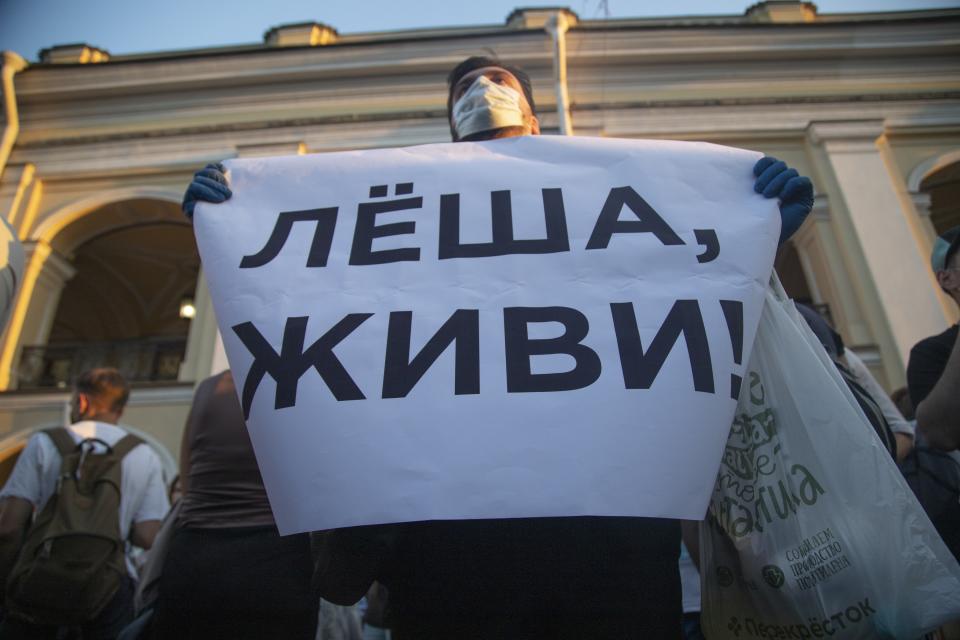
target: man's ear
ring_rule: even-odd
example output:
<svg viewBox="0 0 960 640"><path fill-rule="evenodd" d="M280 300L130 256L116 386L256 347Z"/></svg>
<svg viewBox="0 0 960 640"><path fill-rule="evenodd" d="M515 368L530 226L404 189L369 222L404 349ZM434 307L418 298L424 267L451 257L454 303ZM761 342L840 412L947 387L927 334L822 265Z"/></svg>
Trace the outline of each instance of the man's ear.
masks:
<svg viewBox="0 0 960 640"><path fill-rule="evenodd" d="M82 419L84 419L90 407L90 403L89 399L86 394L78 393L77 396L77 404L78 416Z"/></svg>
<svg viewBox="0 0 960 640"><path fill-rule="evenodd" d="M936 278L939 285L944 291L951 293L960 289L960 278L957 278L957 272L952 270L941 270L936 273Z"/></svg>
<svg viewBox="0 0 960 640"><path fill-rule="evenodd" d="M538 118L534 115L531 115L531 135L540 135L540 127Z"/></svg>

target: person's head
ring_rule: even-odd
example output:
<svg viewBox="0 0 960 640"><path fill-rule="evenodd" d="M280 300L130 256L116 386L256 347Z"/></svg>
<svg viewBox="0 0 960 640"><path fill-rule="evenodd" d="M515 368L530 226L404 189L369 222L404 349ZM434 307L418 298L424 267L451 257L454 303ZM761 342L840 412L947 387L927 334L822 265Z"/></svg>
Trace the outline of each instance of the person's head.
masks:
<svg viewBox="0 0 960 640"><path fill-rule="evenodd" d="M950 229L936 239L931 256L931 265L940 287L960 305L960 225Z"/></svg>
<svg viewBox="0 0 960 640"><path fill-rule="evenodd" d="M180 476L178 473L170 482L168 490L168 499L170 504L173 505L183 496L183 490Z"/></svg>
<svg viewBox="0 0 960 640"><path fill-rule="evenodd" d="M915 410L907 387L902 387L897 389L890 394L890 398L903 417L908 421L915 419Z"/></svg>
<svg viewBox="0 0 960 640"><path fill-rule="evenodd" d="M800 314L821 343L828 354L832 359L836 360L843 356L845 351L845 347L842 338L836 330L814 309L804 304L795 302L795 305Z"/></svg>
<svg viewBox="0 0 960 640"><path fill-rule="evenodd" d="M448 89L447 112L453 142L483 140L524 135L537 135L540 131L530 78L523 70L490 57L473 56L463 61L452 70L448 77Z"/></svg>
<svg viewBox="0 0 960 640"><path fill-rule="evenodd" d="M83 372L76 381L71 407L71 421L92 420L114 424L118 422L129 396L129 385L119 372L112 368L97 368Z"/></svg>

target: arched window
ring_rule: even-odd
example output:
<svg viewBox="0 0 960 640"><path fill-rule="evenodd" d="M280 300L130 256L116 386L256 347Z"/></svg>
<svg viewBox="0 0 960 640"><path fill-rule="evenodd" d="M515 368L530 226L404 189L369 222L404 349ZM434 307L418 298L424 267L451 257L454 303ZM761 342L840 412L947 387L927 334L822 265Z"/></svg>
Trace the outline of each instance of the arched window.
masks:
<svg viewBox="0 0 960 640"><path fill-rule="evenodd" d="M924 178L920 185L920 191L930 195L930 220L935 230L938 235L955 226L960 225L960 161L942 167Z"/></svg>
<svg viewBox="0 0 960 640"><path fill-rule="evenodd" d="M59 299L46 344L24 344L18 372L19 388L63 388L69 386L80 372L93 367L116 366L130 382L168 382L176 380L184 357L191 316L189 309L196 286L200 264L191 227L179 216L169 221L155 219L144 221L111 219L109 223L83 235L82 241L71 250L71 263L76 272L65 285Z"/></svg>

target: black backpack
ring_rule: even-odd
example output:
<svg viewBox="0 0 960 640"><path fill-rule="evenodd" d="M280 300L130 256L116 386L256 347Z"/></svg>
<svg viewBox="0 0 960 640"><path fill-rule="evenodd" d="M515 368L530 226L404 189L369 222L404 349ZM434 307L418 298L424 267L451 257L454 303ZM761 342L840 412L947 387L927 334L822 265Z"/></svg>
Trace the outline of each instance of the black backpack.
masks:
<svg viewBox="0 0 960 640"><path fill-rule="evenodd" d="M89 621L101 612L115 594L126 571L125 546L120 534L119 515L122 458L143 441L129 433L111 447L99 439L86 439L77 444L64 427L43 430L56 446L62 458L56 490L28 530L23 546L7 581L5 604L8 610L17 616L38 624L75 625ZM95 452L95 443L106 449L103 453Z"/></svg>
<svg viewBox="0 0 960 640"><path fill-rule="evenodd" d="M915 446L899 466L907 482L943 540L954 556L960 562L960 464L950 453L930 448L918 432L915 441Z"/></svg>
<svg viewBox="0 0 960 640"><path fill-rule="evenodd" d="M841 364L836 362L836 366L848 387L856 399L861 409L892 458L896 461L896 440L893 432L879 405L865 388L858 383L852 373Z"/></svg>

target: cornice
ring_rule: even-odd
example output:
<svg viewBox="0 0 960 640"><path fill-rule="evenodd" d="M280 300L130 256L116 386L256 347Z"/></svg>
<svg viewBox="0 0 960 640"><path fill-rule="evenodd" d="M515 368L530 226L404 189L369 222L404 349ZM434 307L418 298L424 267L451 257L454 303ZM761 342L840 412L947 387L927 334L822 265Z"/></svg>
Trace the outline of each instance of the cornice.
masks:
<svg viewBox="0 0 960 640"><path fill-rule="evenodd" d="M874 148L877 140L885 133L885 125L883 119L856 119L858 120L820 121L812 121L807 128L807 134L811 142L816 145L828 145L832 151L857 151Z"/></svg>
<svg viewBox="0 0 960 640"><path fill-rule="evenodd" d="M325 47L300 47L258 50L214 58L200 58L184 60L150 60L118 66L110 63L96 65L68 67L33 65L25 71L18 87L20 101L57 100L94 95L115 95L188 91L301 82L322 82L338 79L408 77L412 75L433 76L442 83L447 72L467 55L492 47L503 57L527 68L552 65L551 52L545 46L545 32L506 32L474 49L459 41L454 48L448 43L416 41L403 45L379 43L362 50L344 49L336 45Z"/></svg>
<svg viewBox="0 0 960 640"><path fill-rule="evenodd" d="M894 23L899 24L949 21L960 20L960 9L923 9L902 11L876 12L817 13L815 21L796 24L780 23L756 22L743 15L699 15L675 17L668 16L660 17L609 19L580 19L577 28L581 29L610 30L627 30L664 28L683 29L708 27L713 28L739 28L768 29L780 27L793 28L809 28L813 26L839 26L843 27L866 26Z"/></svg>
<svg viewBox="0 0 960 640"><path fill-rule="evenodd" d="M895 25L901 28L960 22L960 9L925 9L910 11L839 13L819 13L812 22L793 24L757 22L748 15L713 15L603 19L588 19L580 18L571 32L603 31L608 32L668 29L673 31L746 29L755 32L769 32L773 30L807 30L826 27L848 29ZM325 49L392 45L413 42L437 42L519 36L543 32L539 28L527 29L509 25L509 16L505 24L494 24L342 34L338 34L336 42L323 45ZM237 46L211 47L110 56L109 65L113 66L172 61L193 61L205 58L219 58L263 53L273 55L283 51L262 42ZM48 64L33 64L32 68L56 67ZM307 49L316 47L305 46L298 48Z"/></svg>
<svg viewBox="0 0 960 640"><path fill-rule="evenodd" d="M639 100L618 102L612 101L601 103L576 103L574 107L578 112L597 111L605 111L619 109L642 109L708 107L781 106L791 107L801 105L878 105L907 102L916 103L926 102L955 101L960 100L960 90L937 92L921 92L898 95L894 94L880 94L851 96L846 94L806 96L726 98L679 100Z"/></svg>
<svg viewBox="0 0 960 640"><path fill-rule="evenodd" d="M239 131L172 131L136 141L137 154L130 154L131 139L55 143L21 150L15 160L27 158L36 163L51 194L71 187L71 183L92 181L90 185L137 182L150 178L152 184L183 181L183 177L205 163L239 155L244 145L295 148L301 141L309 153L414 145L448 140L445 118L438 112L433 118L402 121L353 122L337 125L287 126L274 122L270 126ZM603 136L735 141L791 138L802 140L811 121L868 119L883 120L889 136L955 134L960 128L960 97L950 101L932 102L777 104L726 106L667 106L574 112L580 133ZM545 132L550 132L553 120L545 117Z"/></svg>
<svg viewBox="0 0 960 640"><path fill-rule="evenodd" d="M575 118L587 121L616 119L625 114L634 119L694 118L698 112L709 112L708 126L723 125L730 119L738 126L749 129L776 123L778 128L803 129L822 112L865 113L875 118L892 118L898 127L960 126L960 91L897 95L846 96L842 95L806 96L778 98L735 98L700 100L655 100L595 103L573 102L572 109ZM360 128L385 124L446 122L446 110L439 109L398 111L383 113L343 113L319 117L302 117L261 119L222 123L208 123L191 126L156 127L151 129L114 131L106 130L100 133L51 136L40 139L33 138L29 130L24 134L16 149L17 158L25 158L39 150L144 141L231 135L244 135L267 130L273 131L278 144L303 141L303 131L320 128L349 126ZM744 112L755 114L760 119L743 123ZM554 108L549 102L542 102L539 108L546 114ZM350 131L342 131L341 137L350 137Z"/></svg>
<svg viewBox="0 0 960 640"><path fill-rule="evenodd" d="M811 213L815 220L823 220L825 221L830 219L830 215L829 202L827 196L824 194L817 194L814 198L814 202Z"/></svg>
<svg viewBox="0 0 960 640"><path fill-rule="evenodd" d="M49 286L58 287L73 277L76 273L76 268L67 260L45 242L30 241L24 243L25 254L28 262L38 255L43 267L39 275L40 281Z"/></svg>
<svg viewBox="0 0 960 640"><path fill-rule="evenodd" d="M382 39L338 43L321 47L259 48L224 51L217 55L173 58L149 57L90 65L31 65L19 79L18 94L24 103L40 100L63 100L91 95L107 97L131 94L205 90L291 82L321 82L359 78L421 75L434 76L441 82L447 71L469 53L480 51L468 33L434 38ZM741 24L735 28L718 29L709 27L645 29L642 35L629 25L605 30L572 28L569 33L571 68L655 62L670 65L726 61L827 60L849 61L887 56L911 64L905 57L960 57L960 10L956 20L942 21L857 23L848 27L834 24L772 25ZM496 49L501 57L526 67L550 67L552 59L546 31L502 29L484 33L483 47Z"/></svg>
<svg viewBox="0 0 960 640"><path fill-rule="evenodd" d="M24 151L54 147L108 143L124 141L246 132L270 129L296 128L391 122L403 122L440 119L446 120L446 110L437 110L363 114L347 113L321 117L306 117L283 119L262 120L158 129L142 131L129 131L91 135L68 136L19 143L18 150Z"/></svg>
<svg viewBox="0 0 960 640"><path fill-rule="evenodd" d="M686 105L676 103L579 111L574 110L574 118L580 130L591 129L613 136L720 140L742 137L754 138L803 137L810 122L818 120L848 120L869 118L883 120L889 134L904 135L949 132L955 133L960 125L960 95L952 99L939 101L839 102L799 101L794 103L782 102L761 102L757 103Z"/></svg>

